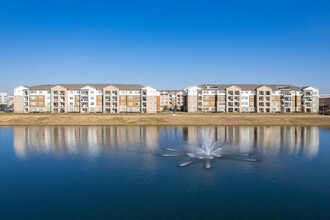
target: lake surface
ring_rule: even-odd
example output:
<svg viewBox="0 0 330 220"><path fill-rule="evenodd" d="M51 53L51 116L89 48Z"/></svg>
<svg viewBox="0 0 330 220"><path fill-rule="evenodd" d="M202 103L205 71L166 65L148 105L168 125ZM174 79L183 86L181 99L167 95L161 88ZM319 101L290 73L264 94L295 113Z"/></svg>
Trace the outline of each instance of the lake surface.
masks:
<svg viewBox="0 0 330 220"><path fill-rule="evenodd" d="M16 127L0 127L0 219L28 218L37 219L93 219L98 218L121 219L330 219L330 129L314 127L248 127L244 126L194 127L122 126L54 126L38 127L18 126ZM216 158L208 161L208 167L205 159L197 159L190 164L184 164L190 158L184 153L194 152L197 146L201 146L205 142L215 144L221 151L233 156L226 159ZM250 161L243 159L237 155L248 155ZM163 157L170 154L175 157Z"/></svg>

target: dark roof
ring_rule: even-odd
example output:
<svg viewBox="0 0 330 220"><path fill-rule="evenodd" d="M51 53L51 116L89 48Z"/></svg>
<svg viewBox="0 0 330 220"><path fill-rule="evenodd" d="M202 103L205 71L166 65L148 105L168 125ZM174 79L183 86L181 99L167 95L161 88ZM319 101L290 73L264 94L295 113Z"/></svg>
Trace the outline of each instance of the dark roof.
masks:
<svg viewBox="0 0 330 220"><path fill-rule="evenodd" d="M325 98L330 98L330 94L321 94L320 97L320 99Z"/></svg>
<svg viewBox="0 0 330 220"><path fill-rule="evenodd" d="M27 86L25 86L31 89L29 90L49 90L56 85L51 85L47 84L49 85L41 85L29 86L31 87Z"/></svg>
<svg viewBox="0 0 330 220"><path fill-rule="evenodd" d="M70 90L78 90L86 86L89 86L94 88L98 90L101 90L106 87L111 85L116 87L120 89L121 90L139 90L144 87L143 85L133 84L48 84L46 85L37 85L29 87L32 90L49 90L54 87L57 86L61 86L66 88Z"/></svg>
<svg viewBox="0 0 330 220"><path fill-rule="evenodd" d="M239 87L243 90L255 90L260 87L265 86L269 87L273 90L289 89L290 90L301 91L302 88L300 87L289 85L283 85L265 84L203 84L198 86L204 89L213 89L224 90L229 87L231 86L235 86ZM210 88L211 87L213 88Z"/></svg>
<svg viewBox="0 0 330 220"><path fill-rule="evenodd" d="M169 93L173 92L177 93L178 92L183 92L183 90L158 90L161 92L169 92Z"/></svg>

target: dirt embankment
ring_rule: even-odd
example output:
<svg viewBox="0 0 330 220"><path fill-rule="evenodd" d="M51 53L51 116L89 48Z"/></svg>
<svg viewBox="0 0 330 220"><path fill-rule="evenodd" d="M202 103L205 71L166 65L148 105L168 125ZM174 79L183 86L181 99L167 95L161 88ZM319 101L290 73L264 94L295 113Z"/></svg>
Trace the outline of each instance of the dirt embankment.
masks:
<svg viewBox="0 0 330 220"><path fill-rule="evenodd" d="M200 125L270 125L293 126L323 126L330 127L330 116L315 115L309 114L198 114L180 113L175 115L163 113L157 114L120 114L116 115L102 114L0 114L0 126L31 125L160 125L177 126Z"/></svg>

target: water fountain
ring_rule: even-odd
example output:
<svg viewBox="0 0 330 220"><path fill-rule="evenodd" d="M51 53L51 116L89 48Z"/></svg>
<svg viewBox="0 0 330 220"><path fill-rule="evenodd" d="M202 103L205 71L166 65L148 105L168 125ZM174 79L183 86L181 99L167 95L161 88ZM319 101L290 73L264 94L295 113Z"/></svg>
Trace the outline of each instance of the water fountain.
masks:
<svg viewBox="0 0 330 220"><path fill-rule="evenodd" d="M256 162L259 160L255 158L256 155L252 153L245 153L225 152L223 148L230 145L222 142L216 141L215 134L215 129L209 128L202 128L198 130L198 142L195 146L190 146L188 150L182 150L171 148L163 148L167 151L172 153L168 154L161 154L161 156L168 157L185 157L187 158L178 165L181 167L187 166L196 163L201 162L204 164L204 168L208 169L212 168L212 161L216 159L225 160L234 160L241 161Z"/></svg>

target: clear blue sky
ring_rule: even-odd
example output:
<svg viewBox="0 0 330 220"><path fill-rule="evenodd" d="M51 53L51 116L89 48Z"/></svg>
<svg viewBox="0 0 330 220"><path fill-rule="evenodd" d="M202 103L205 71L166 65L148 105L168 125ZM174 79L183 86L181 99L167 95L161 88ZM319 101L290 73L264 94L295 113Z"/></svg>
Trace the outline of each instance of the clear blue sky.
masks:
<svg viewBox="0 0 330 220"><path fill-rule="evenodd" d="M183 1L175 0L130 1L126 0L108 1L67 1L0 0L0 91L7 91L11 93L14 87L20 85L31 85L49 83L137 83L152 86L161 89L177 89L204 83L267 83L292 84L300 86L313 85L321 89L321 93L330 93L330 0L309 0L228 0L224 1L192 0Z"/></svg>

